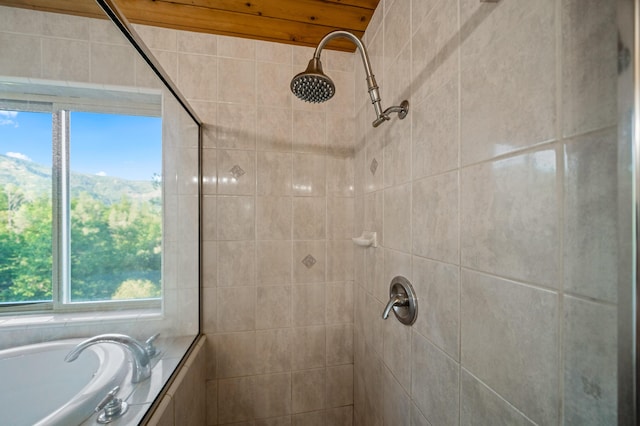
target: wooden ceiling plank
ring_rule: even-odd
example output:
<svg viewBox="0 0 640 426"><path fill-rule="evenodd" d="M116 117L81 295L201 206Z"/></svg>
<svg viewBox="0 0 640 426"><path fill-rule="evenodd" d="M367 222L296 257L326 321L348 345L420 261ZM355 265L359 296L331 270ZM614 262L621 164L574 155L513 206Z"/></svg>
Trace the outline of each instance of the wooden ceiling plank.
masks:
<svg viewBox="0 0 640 426"><path fill-rule="evenodd" d="M273 0L247 0L243 1L233 0L157 0L166 2L194 6L198 6L206 8L280 19L341 28L348 30L364 31L369 23L372 14L372 10L352 6L315 0L297 0L293 1ZM135 0L144 3L148 3L156 0Z"/></svg>
<svg viewBox="0 0 640 426"><path fill-rule="evenodd" d="M61 13L94 18L108 19L104 12L95 1L61 0L0 0L0 5L5 6L29 9L57 13Z"/></svg>
<svg viewBox="0 0 640 426"><path fill-rule="evenodd" d="M376 9L378 5L380 0L316 0L322 2L333 3L358 7L372 10L372 11Z"/></svg>
<svg viewBox="0 0 640 426"><path fill-rule="evenodd" d="M315 46L326 33L339 28L300 23L272 18L241 14L173 3L168 3L159 1L142 3L137 0L116 0L119 8L129 21L135 23L216 34L224 34L250 38L268 40L310 46ZM354 51L355 47L348 40L338 39L331 42L327 47L332 49L348 51ZM363 32L354 32L360 38Z"/></svg>

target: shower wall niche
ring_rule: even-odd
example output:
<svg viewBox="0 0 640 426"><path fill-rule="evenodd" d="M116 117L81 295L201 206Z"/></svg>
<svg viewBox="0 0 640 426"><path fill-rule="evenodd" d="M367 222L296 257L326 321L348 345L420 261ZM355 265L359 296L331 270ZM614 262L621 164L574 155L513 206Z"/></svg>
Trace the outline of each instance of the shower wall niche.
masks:
<svg viewBox="0 0 640 426"><path fill-rule="evenodd" d="M71 181L79 176L96 186L114 185L113 190L127 186L151 187L155 211L160 212L153 232L161 232L151 250L136 252L139 258L152 257L156 269L153 292L135 296L144 289L143 274L132 274L129 290L130 300L123 302L115 297L95 303L64 303L73 300L73 295L61 295L65 290L53 289L52 302L18 305L0 305L0 348L70 337L81 337L104 333L126 333L141 340L160 332L160 339L178 338L180 350L173 355L179 359L199 330L199 125L117 27L108 19L95 19L6 7L0 7L0 101L3 111L18 104L19 110L11 114L12 122L3 121L3 125L25 126L20 113L39 109L39 105L51 105L60 110L71 110ZM92 113L118 114L124 111L131 116L150 116L162 121L156 133L162 138L156 152L150 153L157 158L157 172L133 182L113 180L99 171L75 174L73 159L80 149L74 143L82 138L74 133L74 110ZM36 168L29 159L8 153L8 140L0 141L0 154L18 168ZM120 217L112 211L107 219L110 227L144 216L142 208L124 211ZM109 141L100 140L101 131L87 128L84 135L91 155L91 143L95 143L95 149L109 149ZM123 154L118 157L133 171L149 159L142 155ZM59 173L54 163L50 168L37 166L43 175ZM71 254L79 242L72 228L70 240ZM138 134L133 142L142 145L151 134ZM135 195L131 198L112 202L136 205ZM61 196L52 189L54 205ZM87 233L94 232L88 226L81 231ZM33 254L32 262L43 260ZM75 194L71 190L71 202L73 206ZM109 256L103 252L95 256ZM52 274L63 273L54 269Z"/></svg>

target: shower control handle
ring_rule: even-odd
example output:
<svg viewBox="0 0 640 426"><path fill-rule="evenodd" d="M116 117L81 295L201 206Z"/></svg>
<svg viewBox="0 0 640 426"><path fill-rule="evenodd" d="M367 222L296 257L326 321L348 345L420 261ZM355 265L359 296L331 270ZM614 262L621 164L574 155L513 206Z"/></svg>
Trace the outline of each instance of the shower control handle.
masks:
<svg viewBox="0 0 640 426"><path fill-rule="evenodd" d="M410 282L404 276L396 276L391 280L389 292L389 300L382 314L382 319L387 319L392 310L398 320L405 325L412 325L415 321L417 317L418 305L414 290Z"/></svg>
<svg viewBox="0 0 640 426"><path fill-rule="evenodd" d="M382 315L382 319L387 319L391 311L394 306L404 306L408 305L408 298L405 296L398 294L394 295L393 295L387 304Z"/></svg>

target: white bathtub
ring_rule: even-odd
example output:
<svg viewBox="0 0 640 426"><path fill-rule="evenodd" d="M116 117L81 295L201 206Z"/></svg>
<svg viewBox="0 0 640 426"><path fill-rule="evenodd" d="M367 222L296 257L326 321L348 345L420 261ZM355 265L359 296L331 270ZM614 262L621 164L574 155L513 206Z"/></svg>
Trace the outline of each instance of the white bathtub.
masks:
<svg viewBox="0 0 640 426"><path fill-rule="evenodd" d="M92 415L96 406L109 391L118 384L122 386L129 370L128 359L124 348L111 344L94 345L86 349L75 361L68 363L63 360L66 355L82 339L57 341L8 349L0 351L0 425L20 426L25 425L49 425L71 426L79 424ZM118 397L123 397L122 390Z"/></svg>

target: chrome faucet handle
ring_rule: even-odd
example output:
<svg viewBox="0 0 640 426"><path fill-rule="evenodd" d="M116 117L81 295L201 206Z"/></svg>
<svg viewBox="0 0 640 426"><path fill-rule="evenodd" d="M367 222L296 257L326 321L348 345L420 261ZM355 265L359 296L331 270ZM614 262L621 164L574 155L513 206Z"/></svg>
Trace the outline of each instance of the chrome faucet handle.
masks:
<svg viewBox="0 0 640 426"><path fill-rule="evenodd" d="M397 294L392 296L386 306L382 315L383 320L388 318L391 311L394 306L405 306L409 304L408 299L406 296L402 296L402 295Z"/></svg>
<svg viewBox="0 0 640 426"><path fill-rule="evenodd" d="M121 387L116 386L105 396L95 408L95 413L104 410L97 418L97 422L101 424L106 424L111 422L125 414L128 409L128 404L121 399L116 397L116 395L119 391Z"/></svg>
<svg viewBox="0 0 640 426"><path fill-rule="evenodd" d="M392 279L390 286L389 295L390 299L383 312L382 318L386 320L389 316L392 310L397 318L402 324L410 326L415 322L418 310L418 301L416 297L415 292L410 282L404 276L397 276Z"/></svg>
<svg viewBox="0 0 640 426"><path fill-rule="evenodd" d="M156 333L147 339L144 344L145 351L149 358L152 358L158 355L158 351L154 344L154 342L160 335L160 333Z"/></svg>

